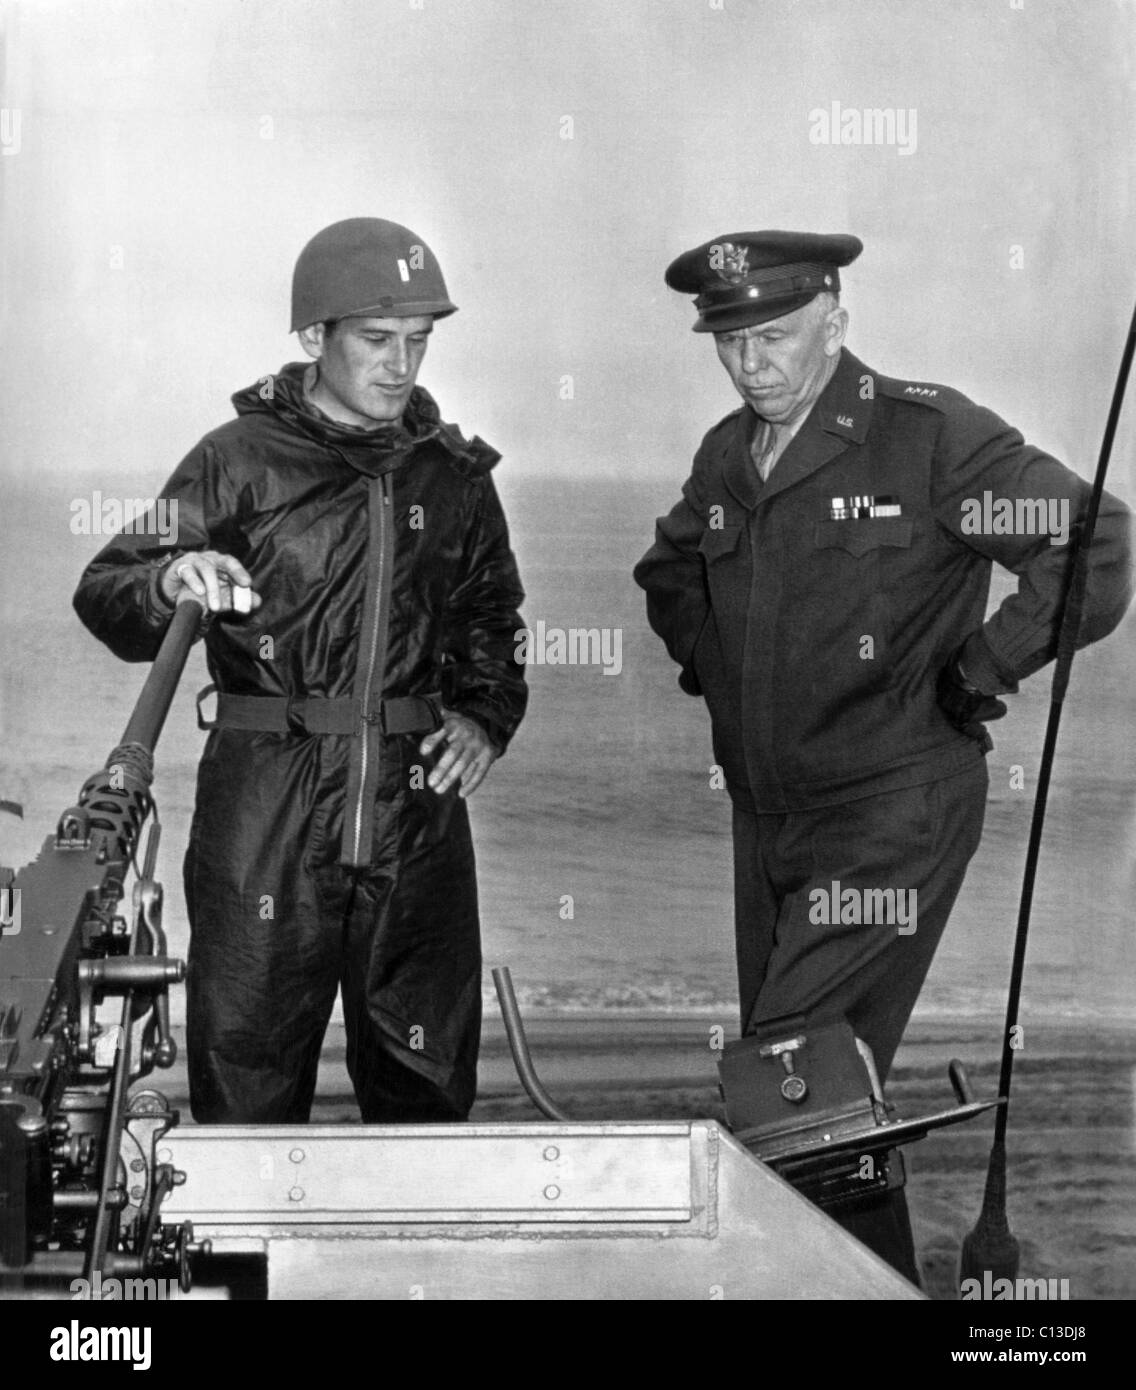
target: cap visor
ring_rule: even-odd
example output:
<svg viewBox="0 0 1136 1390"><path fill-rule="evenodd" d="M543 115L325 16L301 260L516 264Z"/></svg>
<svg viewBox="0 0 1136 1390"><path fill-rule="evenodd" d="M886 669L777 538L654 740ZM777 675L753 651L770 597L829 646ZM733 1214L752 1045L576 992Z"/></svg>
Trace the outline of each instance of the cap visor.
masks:
<svg viewBox="0 0 1136 1390"><path fill-rule="evenodd" d="M724 332L768 322L785 316L803 307L816 298L820 291L811 291L804 293L767 301L745 301L738 304L704 311L693 327L694 332L713 333Z"/></svg>

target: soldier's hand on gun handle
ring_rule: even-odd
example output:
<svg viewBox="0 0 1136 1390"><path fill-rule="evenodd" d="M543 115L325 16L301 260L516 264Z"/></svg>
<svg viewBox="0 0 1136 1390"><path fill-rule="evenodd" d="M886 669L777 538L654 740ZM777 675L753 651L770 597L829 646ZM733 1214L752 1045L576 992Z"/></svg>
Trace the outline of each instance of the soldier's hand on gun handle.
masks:
<svg viewBox="0 0 1136 1390"><path fill-rule="evenodd" d="M160 585L163 596L171 603L176 603L182 591L187 589L195 595L209 612L250 612L261 606L262 599L252 588L251 576L235 558L213 551L189 552L174 559L162 573Z"/></svg>
<svg viewBox="0 0 1136 1390"><path fill-rule="evenodd" d="M427 757L442 743L447 746L426 781L437 794L445 793L455 782L460 780L459 796L466 799L478 788L498 755L484 729L472 719L449 710L442 709L443 726L428 735L420 744L420 752Z"/></svg>

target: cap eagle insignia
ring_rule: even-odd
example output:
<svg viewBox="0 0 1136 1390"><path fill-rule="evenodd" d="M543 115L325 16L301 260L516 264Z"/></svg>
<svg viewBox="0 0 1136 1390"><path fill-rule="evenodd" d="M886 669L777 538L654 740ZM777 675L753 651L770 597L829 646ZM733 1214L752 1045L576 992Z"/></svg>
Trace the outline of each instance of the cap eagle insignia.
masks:
<svg viewBox="0 0 1136 1390"><path fill-rule="evenodd" d="M743 246L739 247L729 242L724 242L711 247L709 255L709 266L724 282L735 285L742 283L749 273L748 260L749 247Z"/></svg>

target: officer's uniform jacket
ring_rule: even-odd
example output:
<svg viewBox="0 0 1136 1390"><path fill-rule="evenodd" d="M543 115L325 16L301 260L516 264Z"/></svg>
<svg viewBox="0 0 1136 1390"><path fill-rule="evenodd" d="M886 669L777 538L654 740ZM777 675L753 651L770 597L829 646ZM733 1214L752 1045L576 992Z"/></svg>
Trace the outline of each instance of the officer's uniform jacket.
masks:
<svg viewBox="0 0 1136 1390"><path fill-rule="evenodd" d="M936 675L962 642L966 675L985 693L1011 692L1055 655L1059 610L1076 531L1087 510L1090 486L992 413L945 386L884 378L844 350L831 380L763 485L748 449L758 417L746 406L727 416L705 435L679 503L657 526L656 542L636 567L636 581L646 590L649 620L680 667L682 689L705 697L712 717L714 749L735 803L761 813L807 810L951 776L982 756L983 744L952 726L936 704ZM1129 513L1106 492L1099 507L1079 647L1114 629L1131 599ZM1071 542L1053 545L1049 534L967 534L967 524L989 492L988 516L999 499L1067 500ZM992 560L1019 575L1018 589L984 622ZM886 498L893 515L840 517L836 502Z"/></svg>

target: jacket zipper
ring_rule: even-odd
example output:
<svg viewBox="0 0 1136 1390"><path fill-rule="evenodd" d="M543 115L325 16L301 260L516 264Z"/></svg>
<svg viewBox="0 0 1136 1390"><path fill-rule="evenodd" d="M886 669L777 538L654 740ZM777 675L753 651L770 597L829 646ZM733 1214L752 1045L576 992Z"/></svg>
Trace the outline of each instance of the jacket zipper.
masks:
<svg viewBox="0 0 1136 1390"><path fill-rule="evenodd" d="M372 491L370 500L373 508L377 500L377 580L361 702L363 725L361 736L359 787L352 819L353 831L349 861L353 866L363 866L370 861L369 847L363 854L364 831L371 831L373 820L367 813L368 796L373 799L377 777L381 735L380 722L381 701L374 702L375 678L380 659L385 663L386 640L384 636L389 615L389 569L388 540L390 496L389 475L383 474L379 480L379 497ZM368 580L373 573L368 565Z"/></svg>

